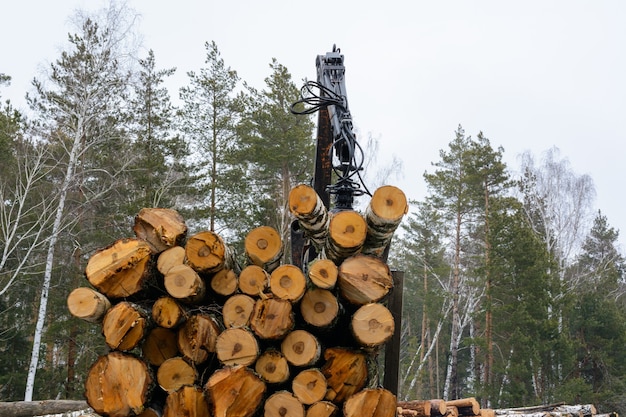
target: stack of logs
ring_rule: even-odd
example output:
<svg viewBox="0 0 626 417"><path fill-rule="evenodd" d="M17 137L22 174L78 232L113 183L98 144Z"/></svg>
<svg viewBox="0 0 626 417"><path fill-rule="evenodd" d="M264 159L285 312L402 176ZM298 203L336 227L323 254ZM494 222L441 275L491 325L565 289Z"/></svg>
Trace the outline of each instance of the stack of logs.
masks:
<svg viewBox="0 0 626 417"><path fill-rule="evenodd" d="M397 402L397 416L426 417L497 417L501 416L512 417L618 417L617 413L598 414L595 406L591 404L569 405L562 403L547 405L501 409L481 408L479 402L473 397L464 398L446 401L439 399L423 400L401 401Z"/></svg>
<svg viewBox="0 0 626 417"><path fill-rule="evenodd" d="M395 332L394 318L383 302L394 285L391 272L382 255L408 208L404 192L390 185L376 189L364 214L353 211L328 212L313 188L301 184L290 191L290 209L318 256L302 268L282 261L284 243L276 229L263 225L249 232L245 240L245 261L241 261L219 235L207 230L188 236L184 219L174 209L144 208L135 216L134 237L120 239L91 256L84 272L90 285L74 289L66 301L72 315L100 325L109 352L95 360L86 377L84 397L97 414L114 417L139 416L292 417L391 417L397 413L396 395L378 386L376 353Z"/></svg>

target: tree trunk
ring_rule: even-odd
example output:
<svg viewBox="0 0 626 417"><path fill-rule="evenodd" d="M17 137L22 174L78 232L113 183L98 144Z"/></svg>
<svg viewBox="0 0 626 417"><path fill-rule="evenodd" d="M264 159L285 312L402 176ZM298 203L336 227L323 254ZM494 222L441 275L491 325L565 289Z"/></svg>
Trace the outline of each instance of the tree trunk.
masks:
<svg viewBox="0 0 626 417"><path fill-rule="evenodd" d="M307 185L302 184L292 188L289 194L289 206L291 213L295 216L304 232L305 236L310 239L313 244L317 249L321 249L325 244L328 232L329 215L325 206L322 200L313 188Z"/></svg>
<svg viewBox="0 0 626 417"><path fill-rule="evenodd" d="M396 396L389 391L383 388L377 388L375 389L366 389L359 392L347 399L343 407L344 417L394 417L396 414Z"/></svg>
<svg viewBox="0 0 626 417"><path fill-rule="evenodd" d="M281 344L281 352L292 366L300 367L311 366L317 362L321 354L321 346L317 338L312 334L307 331L299 329L291 332L284 338Z"/></svg>
<svg viewBox="0 0 626 417"><path fill-rule="evenodd" d="M321 401L314 403L308 408L306 413L306 417L335 417L338 413L339 409L335 404L329 401Z"/></svg>
<svg viewBox="0 0 626 417"><path fill-rule="evenodd" d="M89 406L86 401L66 400L48 400L44 401L26 401L4 402L0 402L0 415L4 417L28 417L63 413L80 410L85 410L89 408Z"/></svg>
<svg viewBox="0 0 626 417"><path fill-rule="evenodd" d="M70 312L73 316L92 323L100 323L108 310L111 306L111 304L107 297L100 293L88 287L80 287L73 290L69 295L67 299L67 305Z"/></svg>
<svg viewBox="0 0 626 417"><path fill-rule="evenodd" d="M218 337L216 343L216 354L218 359L223 365L230 366L240 365L247 366L254 364L259 355L259 345L253 333L246 329L242 328L230 328L223 331Z"/></svg>
<svg viewBox="0 0 626 417"><path fill-rule="evenodd" d="M292 385L292 392L301 403L305 405L310 405L316 402L323 400L326 394L327 388L327 384L326 379L319 369L313 368L309 368L300 372L293 378Z"/></svg>
<svg viewBox="0 0 626 417"><path fill-rule="evenodd" d="M178 390L168 394L165 404L163 417L178 417L182 416L189 417L211 417L206 399L203 391L201 388L194 386L183 386Z"/></svg>
<svg viewBox="0 0 626 417"><path fill-rule="evenodd" d="M331 327L337 322L339 313L339 304L336 296L328 290L316 288L310 288L305 293L300 303L300 310L304 321L314 327L327 329Z"/></svg>
<svg viewBox="0 0 626 417"><path fill-rule="evenodd" d="M250 370L243 366L221 368L212 374L205 386L205 388L208 394L214 417L251 417L259 408L266 390L266 384L260 379Z"/></svg>
<svg viewBox="0 0 626 417"><path fill-rule="evenodd" d="M178 347L183 356L196 364L204 363L209 358L210 354L215 352L215 346L220 330L216 320L211 316L200 313L191 316L178 331L177 335Z"/></svg>
<svg viewBox="0 0 626 417"><path fill-rule="evenodd" d="M331 260L318 258L309 265L308 275L311 281L316 287L329 290L334 288L336 284L338 276L338 269L335 263Z"/></svg>
<svg viewBox="0 0 626 417"><path fill-rule="evenodd" d="M393 315L385 306L379 303L370 303L360 307L353 316L351 322L351 330L357 342L361 345L368 348L377 347L385 343L393 336L395 328Z"/></svg>
<svg viewBox="0 0 626 417"><path fill-rule="evenodd" d="M347 210L334 213L331 217L328 228L328 236L325 247L326 251L326 256L337 264L339 264L345 259L358 253L364 244L367 232L367 225L365 219L356 211Z"/></svg>
<svg viewBox="0 0 626 417"><path fill-rule="evenodd" d="M367 225L367 234L365 242L361 253L378 257L382 257L403 217L408 211L408 206L405 194L399 188L388 185L378 188L373 194L365 213L365 218Z"/></svg>
<svg viewBox="0 0 626 417"><path fill-rule="evenodd" d="M147 404L154 381L146 363L129 354L118 352L113 352L99 358L92 366L88 373L85 384L85 396L89 405L99 414L107 415L111 417L125 417L135 414L139 414Z"/></svg>
<svg viewBox="0 0 626 417"><path fill-rule="evenodd" d="M260 266L256 265L247 265L240 273L238 282L239 290L243 293L253 297L258 297L265 292L269 285L270 274Z"/></svg>
<svg viewBox="0 0 626 417"><path fill-rule="evenodd" d="M85 274L89 282L97 289L109 298L122 298L132 296L143 289L146 281L151 277L150 270L150 257L151 253L149 245L144 241L134 238L128 238L119 240L91 256L86 267Z"/></svg>
<svg viewBox="0 0 626 417"><path fill-rule="evenodd" d="M341 403L353 394L362 389L366 385L368 377L366 356L363 352L349 349L332 347L334 348L327 348L324 352L324 364L321 369L327 381L328 387L327 393L325 399L333 402L337 404Z"/></svg>
<svg viewBox="0 0 626 417"><path fill-rule="evenodd" d="M138 238L146 241L150 246L153 253L160 253L169 248L179 245L185 239L187 232L187 227L182 216L175 210L163 208L142 208L135 218L133 230Z"/></svg>
<svg viewBox="0 0 626 417"><path fill-rule="evenodd" d="M250 320L250 327L259 338L266 340L277 340L283 338L286 334L292 330L295 324L295 320L292 309L292 304L288 300L284 300L271 298L261 299L256 301Z"/></svg>
<svg viewBox="0 0 626 417"><path fill-rule="evenodd" d="M192 304L197 303L204 299L206 292L206 286L204 281L194 269L185 264L171 267L164 277L164 285L167 293L175 299L188 304Z"/></svg>
<svg viewBox="0 0 626 417"><path fill-rule="evenodd" d="M250 231L246 236L244 243L245 254L250 264L260 266L269 273L279 266L283 253L283 246L281 236L274 228L267 226L260 226Z"/></svg>
<svg viewBox="0 0 626 417"><path fill-rule="evenodd" d="M382 300L389 292L393 286L393 278L387 264L378 258L364 255L356 255L347 259L339 266L338 283L341 295L352 304L361 305Z"/></svg>
<svg viewBox="0 0 626 417"><path fill-rule="evenodd" d="M235 294L226 300L222 308L223 321L226 328L248 327L250 323L250 319L254 309L255 301L252 297L244 294Z"/></svg>
<svg viewBox="0 0 626 417"><path fill-rule="evenodd" d="M301 299L306 289L306 278L301 269L293 265L288 264L284 264L275 269L270 276L269 285L271 293L277 298L287 300L294 303Z"/></svg>
<svg viewBox="0 0 626 417"><path fill-rule="evenodd" d="M174 246L165 250L158 255L157 262L157 270L165 276L171 268L175 266L184 264L185 260L185 248L181 246Z"/></svg>
<svg viewBox="0 0 626 417"><path fill-rule="evenodd" d="M255 370L262 380L271 384L278 384L286 382L290 376L290 371L288 362L282 353L274 348L270 348L261 354L257 360L255 366Z"/></svg>
<svg viewBox="0 0 626 417"><path fill-rule="evenodd" d="M147 335L141 346L143 357L150 365L159 366L165 361L175 356L179 353L177 344L176 331L166 328L154 327Z"/></svg>
<svg viewBox="0 0 626 417"><path fill-rule="evenodd" d="M195 385L198 381L198 374L194 368L186 360L181 357L171 357L162 363L157 370L157 381L159 385L165 392L170 393L174 392L186 385Z"/></svg>
<svg viewBox="0 0 626 417"><path fill-rule="evenodd" d="M303 404L291 393L287 391L280 391L273 394L265 401L264 410L264 417L305 417L305 409Z"/></svg>
<svg viewBox="0 0 626 417"><path fill-rule="evenodd" d="M173 298L169 296L164 296L157 299L154 303L151 310L152 318L156 325L164 328L173 329L182 324L188 318L188 313L183 306L182 306Z"/></svg>
<svg viewBox="0 0 626 417"><path fill-rule="evenodd" d="M113 350L129 351L137 347L144 338L148 328L148 315L142 308L129 302L120 302L107 311L102 323L102 330L107 346Z"/></svg>

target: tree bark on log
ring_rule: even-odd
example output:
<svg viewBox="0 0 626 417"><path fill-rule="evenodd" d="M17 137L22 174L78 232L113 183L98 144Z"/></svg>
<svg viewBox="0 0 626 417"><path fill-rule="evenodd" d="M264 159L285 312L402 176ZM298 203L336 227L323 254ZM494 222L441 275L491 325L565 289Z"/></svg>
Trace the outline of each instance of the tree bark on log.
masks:
<svg viewBox="0 0 626 417"><path fill-rule="evenodd" d="M150 246L153 253L160 253L167 249L180 244L185 239L187 232L187 227L182 216L175 210L163 208L142 208L135 218L135 223L133 229L137 237L147 242Z"/></svg>
<svg viewBox="0 0 626 417"><path fill-rule="evenodd" d="M380 187L375 191L365 212L365 218L367 225L367 235L362 250L363 254L382 257L403 217L408 211L408 206L405 194L398 187L388 185Z"/></svg>
<svg viewBox="0 0 626 417"><path fill-rule="evenodd" d="M393 278L387 264L378 258L360 254L349 258L342 262L339 268L338 281L338 285L342 296L351 303L357 305L362 305L382 300L389 292L393 287Z"/></svg>
<svg viewBox="0 0 626 417"><path fill-rule="evenodd" d="M67 299L67 305L69 310L72 315L85 321L92 323L100 323L107 311L111 307L111 303L106 296L90 288L84 287L80 287L73 290L69 295Z"/></svg>
<svg viewBox="0 0 626 417"><path fill-rule="evenodd" d="M289 198L289 207L291 212L298 221L305 235L313 244L318 249L323 248L327 238L328 232L329 214L322 200L313 188L304 184L295 187L290 191Z"/></svg>
<svg viewBox="0 0 626 417"><path fill-rule="evenodd" d="M85 384L85 396L90 407L99 414L107 415L111 417L126 417L130 415L141 413L148 402L150 393L155 382L149 371L147 364L133 356L122 352L112 352L99 358L89 370Z"/></svg>
<svg viewBox="0 0 626 417"><path fill-rule="evenodd" d="M328 235L325 248L327 258L339 264L345 259L358 253L364 244L367 232L367 225L364 218L358 212L348 210L334 213L331 217L328 228Z"/></svg>
<svg viewBox="0 0 626 417"><path fill-rule="evenodd" d="M7 417L29 417L50 414L55 414L88 409L89 407L86 401L64 400L45 400L43 401L26 401L4 402L0 402L0 416Z"/></svg>
<svg viewBox="0 0 626 417"><path fill-rule="evenodd" d="M209 396L209 400L214 417L251 417L259 408L266 390L266 386L264 382L251 371L243 366L236 366L234 367L228 367L217 370L209 379L205 386Z"/></svg>
<svg viewBox="0 0 626 417"><path fill-rule="evenodd" d="M275 268L279 266L283 253L283 244L280 234L274 228L267 226L260 226L250 231L246 236L244 243L244 248L246 256L250 264L258 266L271 273Z"/></svg>
<svg viewBox="0 0 626 417"><path fill-rule="evenodd" d="M151 276L150 271L151 249L145 241L135 238L119 239L111 245L97 252L90 257L85 270L85 274L89 282L99 291L111 299L129 297L142 290L146 282Z"/></svg>

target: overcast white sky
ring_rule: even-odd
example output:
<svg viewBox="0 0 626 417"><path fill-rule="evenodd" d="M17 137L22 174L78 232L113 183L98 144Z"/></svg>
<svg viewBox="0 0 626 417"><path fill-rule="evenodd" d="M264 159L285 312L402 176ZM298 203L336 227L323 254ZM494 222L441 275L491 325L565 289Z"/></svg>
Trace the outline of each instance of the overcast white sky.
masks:
<svg viewBox="0 0 626 417"><path fill-rule="evenodd" d="M215 40L226 63L250 84L263 89L272 57L287 67L300 87L302 78L315 79L315 58L337 45L345 56L348 99L355 126L361 137L370 134L379 139L382 164L396 154L404 163L404 177L391 182L401 187L411 199L423 199L425 189L422 175L439 157L439 150L446 148L459 124L473 137L481 130L494 146L504 146L506 162L514 172L518 167L517 155L528 149L539 158L542 152L555 145L570 162L575 172L592 176L597 192L595 207L607 215L610 225L621 230L620 244L626 249L625 185L626 169L626 2L618 0L435 1L409 0L367 1L209 0L131 0L127 3L141 15L139 27L145 50L154 49L158 68L178 68L170 92L175 100L178 88L187 82L186 72L203 67L205 55L204 42ZM0 72L13 76L12 87L0 90L1 95L23 108L23 97L40 68L57 59L71 29L68 19L76 8L99 9L107 3L100 0L21 0L4 4L0 21Z"/></svg>

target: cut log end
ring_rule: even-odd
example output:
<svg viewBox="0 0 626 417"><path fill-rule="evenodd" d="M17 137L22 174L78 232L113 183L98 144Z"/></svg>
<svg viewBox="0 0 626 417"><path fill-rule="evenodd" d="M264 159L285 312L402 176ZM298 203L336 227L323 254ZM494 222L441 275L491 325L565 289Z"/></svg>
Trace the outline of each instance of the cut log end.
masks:
<svg viewBox="0 0 626 417"><path fill-rule="evenodd" d="M181 243L187 235L187 229L183 217L175 210L163 208L143 208L135 218L135 223L133 229L137 237L147 242L150 246L153 253L159 253L165 250Z"/></svg>
<svg viewBox="0 0 626 417"><path fill-rule="evenodd" d="M73 290L69 295L67 299L67 305L69 310L72 315L88 322L95 323L101 322L106 312L111 306L111 304L107 297L95 290L85 287L80 287Z"/></svg>

